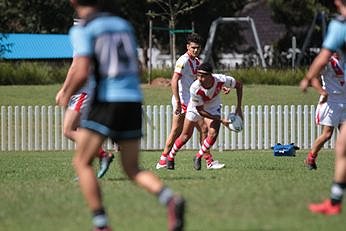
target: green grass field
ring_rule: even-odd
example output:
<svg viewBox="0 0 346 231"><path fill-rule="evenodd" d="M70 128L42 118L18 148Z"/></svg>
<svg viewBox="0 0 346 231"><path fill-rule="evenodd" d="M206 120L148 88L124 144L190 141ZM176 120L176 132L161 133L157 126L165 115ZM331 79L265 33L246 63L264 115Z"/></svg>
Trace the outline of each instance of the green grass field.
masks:
<svg viewBox="0 0 346 231"><path fill-rule="evenodd" d="M257 85L244 85L243 95L243 105L315 105L318 100L318 95L312 88L305 94L301 93L298 86ZM9 105L55 105L55 96L60 86L61 85L51 85L39 86L36 85L32 86L0 86L0 105L8 106ZM144 103L147 105L164 105L171 104L171 89L168 87L156 87L145 85L142 86L144 97ZM236 103L236 95L234 90L228 95L222 95L222 103L225 105L231 105Z"/></svg>
<svg viewBox="0 0 346 231"><path fill-rule="evenodd" d="M226 168L221 170L208 170L203 166L202 171L195 171L192 166L193 152L184 151L177 154L175 171L155 170L154 165L160 152L144 152L140 161L143 168L153 170L170 186L184 195L188 202L186 218L186 230L212 231L237 230L251 231L255 230L288 231L330 230L337 231L345 230L345 214L331 217L310 214L307 209L308 203L319 201L328 196L334 167L334 153L330 150L323 150L318 159L318 171L309 171L302 164L307 151L299 150L296 157L274 157L271 151L232 151L220 153L214 152L216 158L226 164ZM80 193L77 182L73 181L74 173L70 163L73 154L69 152L14 152L0 154L0 230L13 231L26 231L49 230L65 231L90 230L90 214ZM123 174L119 167L117 159L107 174L100 182L103 188L104 197L110 217L111 223L115 230L146 231L166 230L166 211L153 196L132 184Z"/></svg>
<svg viewBox="0 0 346 231"><path fill-rule="evenodd" d="M319 170L310 172L302 165L307 150L299 150L296 157L273 157L271 150L257 151L231 151L220 153L215 152L216 158L225 163L227 168L217 171L209 171L204 168L200 172L192 169L192 152L183 151L177 155L177 166L175 171L155 170L154 166L161 152L144 152L141 161L143 168L153 170L170 186L185 196L188 202L186 231L234 231L252 231L265 230L276 231L345 230L345 214L333 217L327 217L310 214L307 209L308 203L322 200L329 195L334 165L334 150L323 150L318 160ZM71 165L72 152L0 152L0 230L13 231L33 231L42 230L65 231L90 230L91 225L90 214L79 190L78 183L73 180L75 175ZM117 160L101 183L111 222L115 230L130 231L156 231L166 230L166 210L157 202L156 198L129 182L120 169ZM310 105L317 103L318 95L312 90L303 95L296 86L244 85L244 105ZM46 86L0 86L0 105L54 105L54 97L60 85L50 85ZM146 105L170 104L171 93L170 88L143 86ZM233 91L230 96L222 96L224 105L237 102Z"/></svg>

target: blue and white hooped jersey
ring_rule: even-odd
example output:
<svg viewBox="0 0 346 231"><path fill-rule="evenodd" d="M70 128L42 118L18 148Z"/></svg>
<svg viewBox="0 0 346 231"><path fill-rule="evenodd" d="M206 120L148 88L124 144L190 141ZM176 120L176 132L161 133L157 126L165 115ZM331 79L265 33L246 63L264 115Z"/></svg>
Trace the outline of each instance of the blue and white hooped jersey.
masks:
<svg viewBox="0 0 346 231"><path fill-rule="evenodd" d="M80 25L73 26L69 32L74 51L76 56L87 56L93 60L94 65L88 80L95 83L95 99L100 102L141 102L143 98L140 86L140 81L138 65L137 44L135 40L134 32L132 26L125 20L119 17L104 13L100 13L85 21Z"/></svg>

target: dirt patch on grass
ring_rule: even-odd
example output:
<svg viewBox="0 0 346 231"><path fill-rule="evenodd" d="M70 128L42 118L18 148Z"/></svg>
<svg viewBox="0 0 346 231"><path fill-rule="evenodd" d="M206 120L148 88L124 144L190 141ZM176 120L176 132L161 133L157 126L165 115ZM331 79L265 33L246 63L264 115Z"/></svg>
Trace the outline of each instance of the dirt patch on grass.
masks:
<svg viewBox="0 0 346 231"><path fill-rule="evenodd" d="M156 79L152 80L150 85L154 87L156 86L157 87L167 87L171 86L171 81L170 79L162 78L154 78Z"/></svg>

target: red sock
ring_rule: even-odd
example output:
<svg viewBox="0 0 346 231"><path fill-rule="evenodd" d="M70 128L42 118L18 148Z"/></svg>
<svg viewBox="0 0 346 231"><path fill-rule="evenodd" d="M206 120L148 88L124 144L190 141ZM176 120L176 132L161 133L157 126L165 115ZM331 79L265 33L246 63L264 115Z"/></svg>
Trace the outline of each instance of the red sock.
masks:
<svg viewBox="0 0 346 231"><path fill-rule="evenodd" d="M170 161L174 159L174 157L176 154L176 152L178 152L184 144L180 138L178 137L175 142L168 156L168 160L170 160Z"/></svg>
<svg viewBox="0 0 346 231"><path fill-rule="evenodd" d="M208 153L207 152L204 156L205 161L206 159L207 164L209 164L214 161L213 158L212 154Z"/></svg>
<svg viewBox="0 0 346 231"><path fill-rule="evenodd" d="M101 147L100 147L98 151L98 156L100 159L106 157L107 155L106 151Z"/></svg>
<svg viewBox="0 0 346 231"><path fill-rule="evenodd" d="M316 159L317 157L317 153L313 153L311 150L308 155L309 158Z"/></svg>
<svg viewBox="0 0 346 231"><path fill-rule="evenodd" d="M199 158L205 154L206 154L206 153L210 148L215 143L216 139L212 139L212 138L208 136L203 142L202 146L197 154L196 153L197 158Z"/></svg>

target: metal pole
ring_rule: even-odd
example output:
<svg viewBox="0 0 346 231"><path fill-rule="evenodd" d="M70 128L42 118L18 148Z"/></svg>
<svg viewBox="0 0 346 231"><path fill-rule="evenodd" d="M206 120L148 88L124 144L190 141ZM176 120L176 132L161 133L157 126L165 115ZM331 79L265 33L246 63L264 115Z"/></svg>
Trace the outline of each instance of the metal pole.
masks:
<svg viewBox="0 0 346 231"><path fill-rule="evenodd" d="M152 31L153 23L151 19L149 21L149 56L148 73L148 84L152 83L151 82L152 68Z"/></svg>
<svg viewBox="0 0 346 231"><path fill-rule="evenodd" d="M294 35L292 38L292 69L295 69L295 65L296 51L296 38Z"/></svg>

